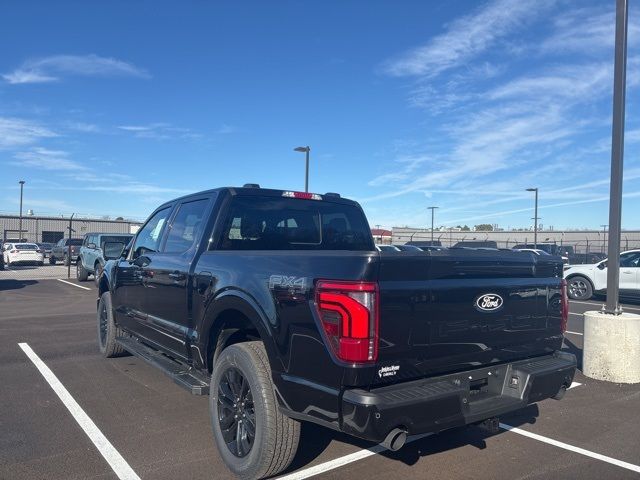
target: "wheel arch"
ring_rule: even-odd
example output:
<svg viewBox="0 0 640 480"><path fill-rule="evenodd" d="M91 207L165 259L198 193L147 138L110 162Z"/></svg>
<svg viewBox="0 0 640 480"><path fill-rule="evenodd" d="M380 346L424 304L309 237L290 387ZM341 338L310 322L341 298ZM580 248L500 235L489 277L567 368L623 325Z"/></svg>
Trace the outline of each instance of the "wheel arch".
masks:
<svg viewBox="0 0 640 480"><path fill-rule="evenodd" d="M268 322L266 317L257 304L252 298L240 291L230 291L224 293L215 299L207 309L202 327L202 338L204 342L202 350L205 354L204 364L210 373L214 361L222 350L230 345L244 341L259 340L264 344L271 366L281 365L280 357Z"/></svg>

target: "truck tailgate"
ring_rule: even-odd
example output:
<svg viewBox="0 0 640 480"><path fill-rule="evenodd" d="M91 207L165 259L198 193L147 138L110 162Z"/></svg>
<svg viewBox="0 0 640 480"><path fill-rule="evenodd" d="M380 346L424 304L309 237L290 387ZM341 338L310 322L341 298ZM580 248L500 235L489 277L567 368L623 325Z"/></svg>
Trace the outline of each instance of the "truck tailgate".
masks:
<svg viewBox="0 0 640 480"><path fill-rule="evenodd" d="M551 353L561 348L561 292L562 264L559 258L544 259L528 252L490 251L453 249L427 255L418 253L381 254L379 275L380 297L380 346L377 368L372 380L372 386L442 374Z"/></svg>

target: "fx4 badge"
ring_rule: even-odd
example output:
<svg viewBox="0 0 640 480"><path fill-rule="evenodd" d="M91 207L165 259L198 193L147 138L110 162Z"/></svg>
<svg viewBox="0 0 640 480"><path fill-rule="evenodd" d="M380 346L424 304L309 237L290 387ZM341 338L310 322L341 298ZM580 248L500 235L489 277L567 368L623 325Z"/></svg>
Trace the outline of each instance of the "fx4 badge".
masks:
<svg viewBox="0 0 640 480"><path fill-rule="evenodd" d="M280 288L297 291L305 291L307 288L307 284L306 277L300 277L280 275L272 275L269 279L269 289Z"/></svg>
<svg viewBox="0 0 640 480"><path fill-rule="evenodd" d="M478 310L486 312L495 311L499 309L503 306L504 300L500 295L492 293L488 293L479 296L476 300L475 305Z"/></svg>

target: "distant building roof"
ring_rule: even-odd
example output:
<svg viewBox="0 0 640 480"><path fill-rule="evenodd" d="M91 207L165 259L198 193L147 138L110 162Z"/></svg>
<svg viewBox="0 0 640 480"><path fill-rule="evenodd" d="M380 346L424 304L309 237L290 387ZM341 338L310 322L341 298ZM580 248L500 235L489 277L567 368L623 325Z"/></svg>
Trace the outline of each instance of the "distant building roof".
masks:
<svg viewBox="0 0 640 480"><path fill-rule="evenodd" d="M373 236L392 236L392 231L384 229L371 229L371 232Z"/></svg>

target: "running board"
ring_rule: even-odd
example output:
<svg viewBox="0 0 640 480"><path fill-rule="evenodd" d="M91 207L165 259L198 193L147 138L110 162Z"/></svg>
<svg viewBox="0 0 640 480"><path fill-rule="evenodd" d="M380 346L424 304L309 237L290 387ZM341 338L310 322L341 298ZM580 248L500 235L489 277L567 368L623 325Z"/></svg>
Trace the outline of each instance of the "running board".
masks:
<svg viewBox="0 0 640 480"><path fill-rule="evenodd" d="M171 378L178 385L188 390L195 395L209 395L209 380L206 376L187 365L178 362L160 352L145 345L134 338L130 337L117 337L116 342L124 348L128 352L158 368Z"/></svg>

